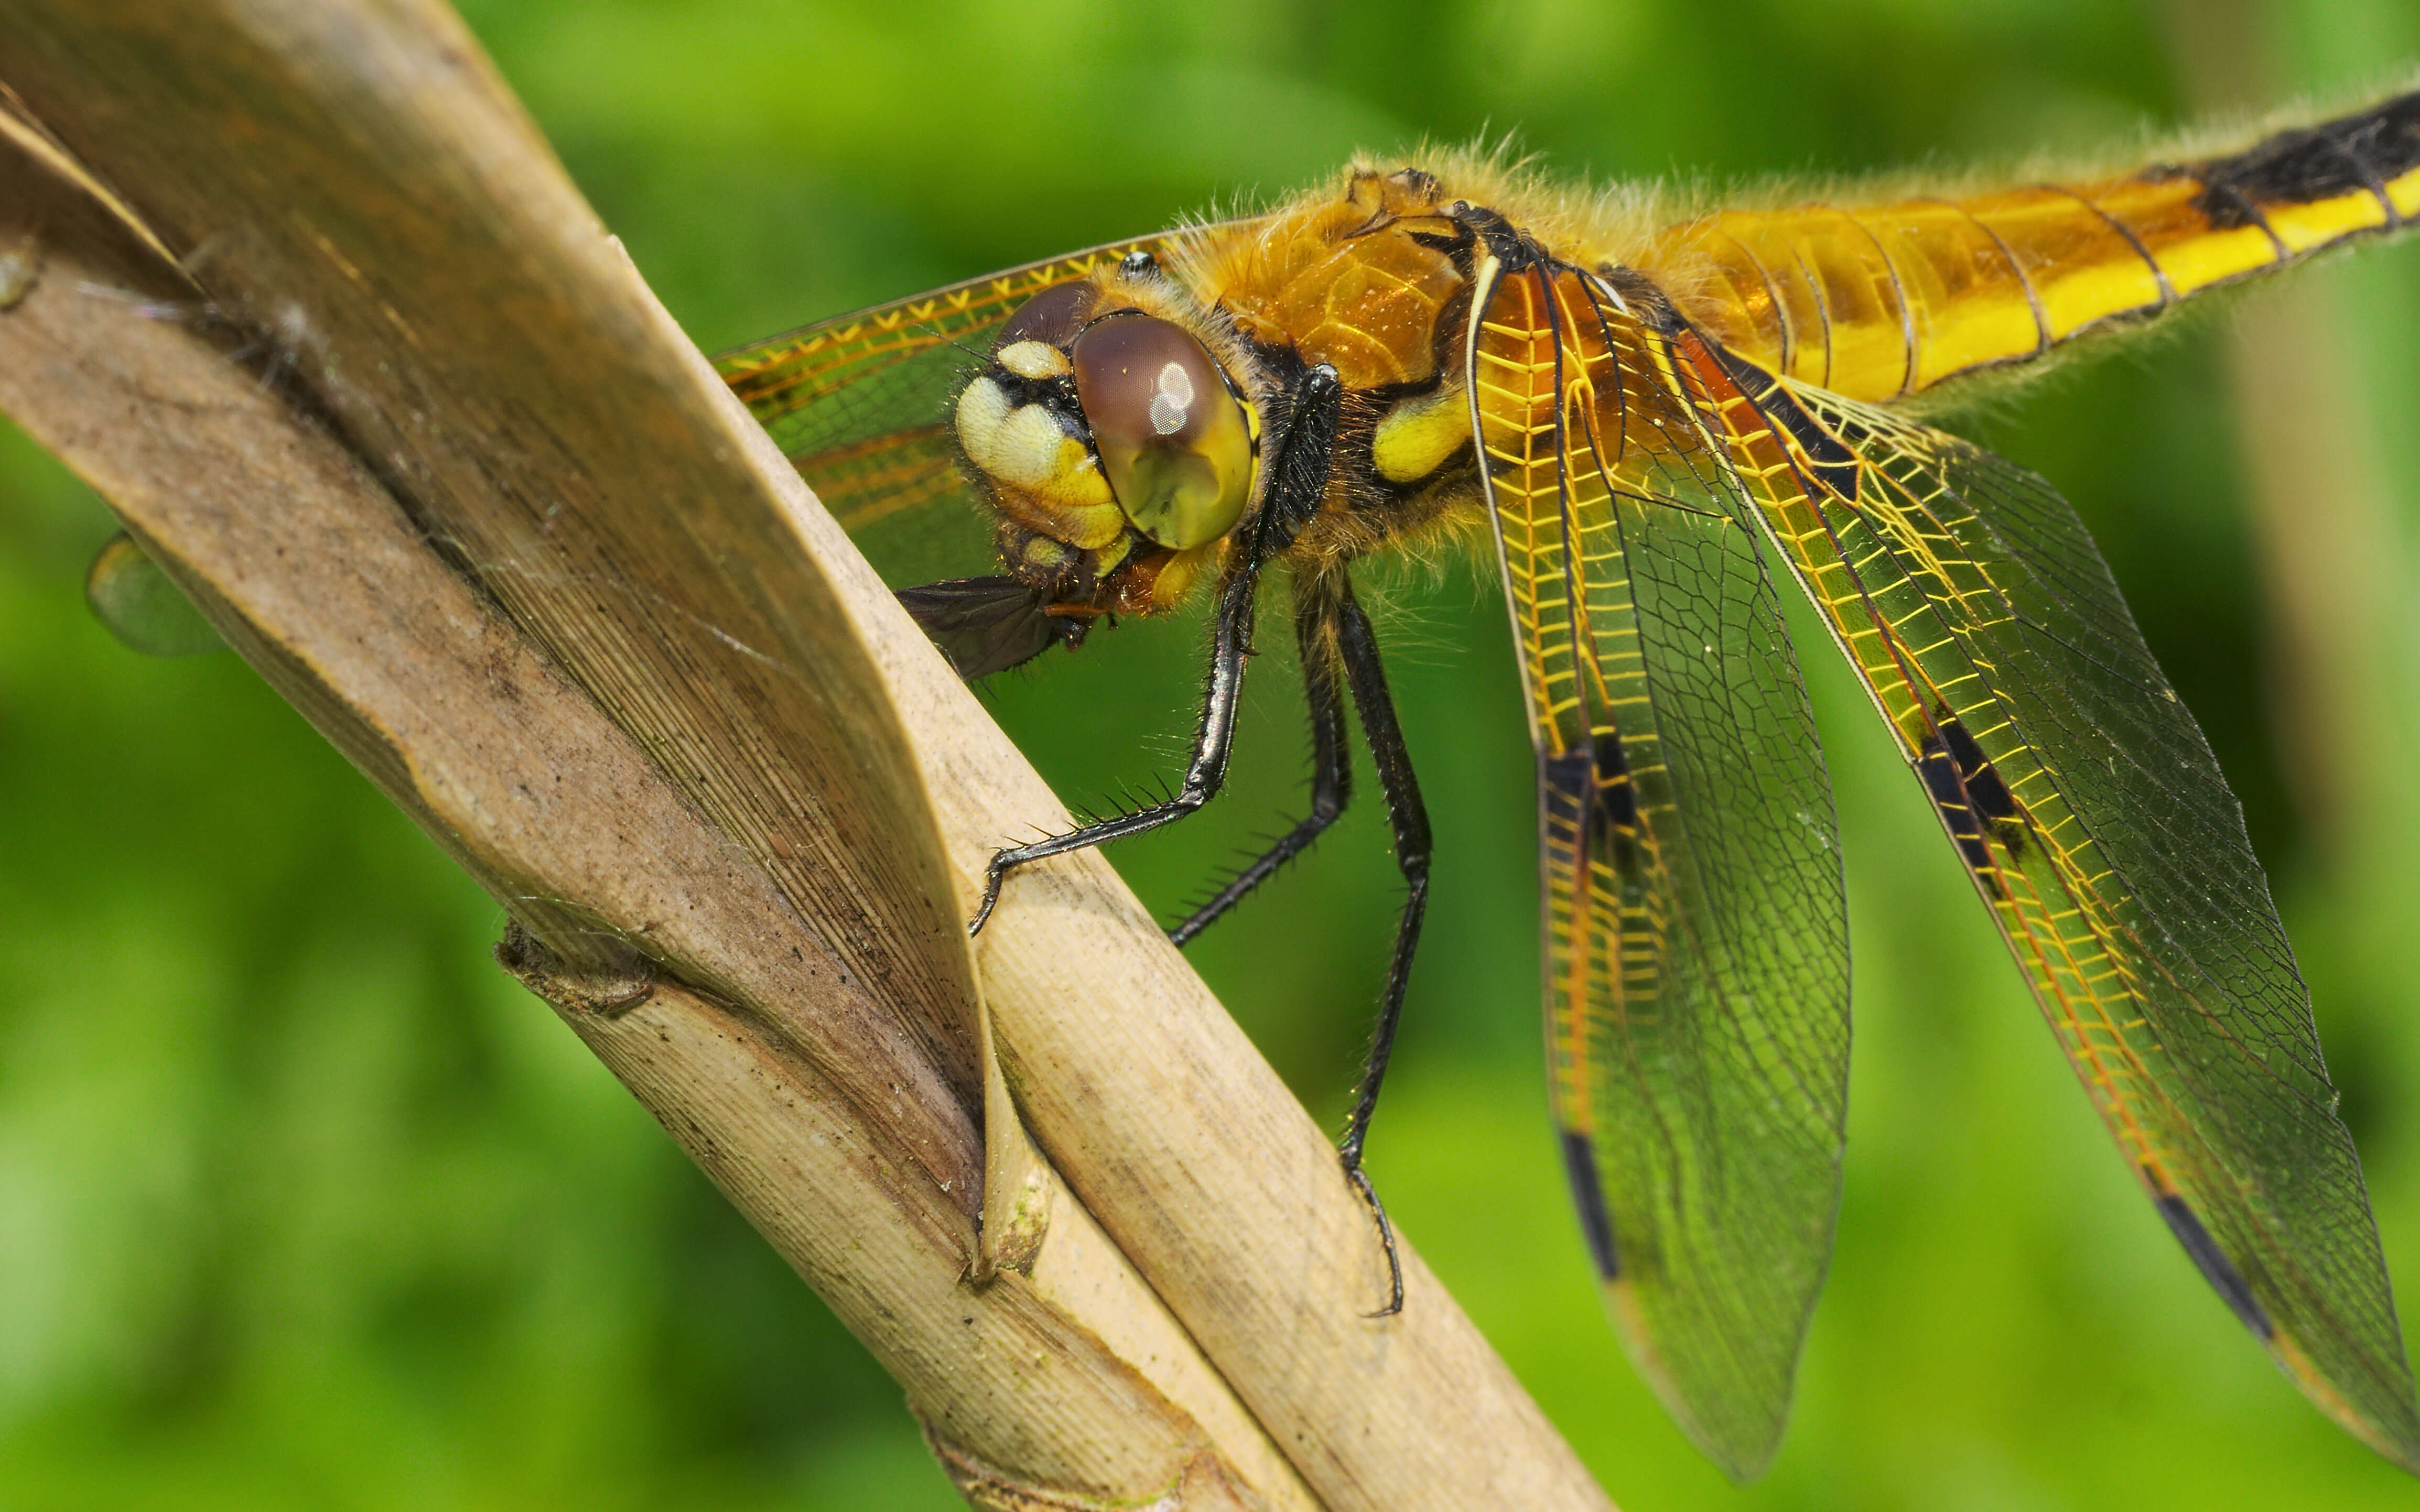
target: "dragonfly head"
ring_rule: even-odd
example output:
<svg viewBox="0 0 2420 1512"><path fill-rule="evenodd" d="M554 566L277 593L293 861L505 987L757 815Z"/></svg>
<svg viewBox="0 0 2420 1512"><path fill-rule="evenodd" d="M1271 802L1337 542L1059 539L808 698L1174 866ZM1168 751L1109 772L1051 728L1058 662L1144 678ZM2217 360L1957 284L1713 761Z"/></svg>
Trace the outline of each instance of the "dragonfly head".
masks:
<svg viewBox="0 0 2420 1512"><path fill-rule="evenodd" d="M1239 341L1214 329L1146 259L1136 258L1085 280L1044 291L1005 322L985 367L961 393L954 414L958 442L1001 514L1000 545L1005 568L1061 615L1157 611L1174 607L1217 555L1249 504L1258 469L1260 419L1236 369L1249 370Z"/></svg>

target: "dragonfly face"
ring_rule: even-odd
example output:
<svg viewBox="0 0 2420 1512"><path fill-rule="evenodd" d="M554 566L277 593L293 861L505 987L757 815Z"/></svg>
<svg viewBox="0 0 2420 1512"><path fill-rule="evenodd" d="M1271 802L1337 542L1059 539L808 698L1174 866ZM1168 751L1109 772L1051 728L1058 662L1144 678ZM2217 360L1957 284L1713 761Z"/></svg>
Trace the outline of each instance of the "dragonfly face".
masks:
<svg viewBox="0 0 2420 1512"><path fill-rule="evenodd" d="M901 597L969 676L1036 655L1104 614L1159 612L1209 587L1214 646L1199 735L1173 799L997 856L977 928L1016 865L1168 824L1205 804L1223 779L1263 576L1289 575L1314 750L1311 813L1175 932L1181 945L1317 838L1348 799L1347 704L1373 752L1407 892L1375 1041L1342 1149L1345 1172L1378 1211L1358 1162L1426 904L1429 825L1352 570L1360 557L1434 533L1483 535L1501 575L1537 762L1549 1081L1583 1236L1629 1351L1692 1439L1734 1475L1754 1474L1775 1451L1838 1210L1848 1050L1847 939L1830 794L1778 594L1794 581L1869 694L2128 1166L2190 1259L2289 1377L2345 1427L2407 1468L2420 1468L2420 1418L2366 1196L2288 947L2232 795L2071 510L2040 479L1892 407L1961 373L2014 363L2344 239L2420 221L2420 94L2219 157L2085 183L1862 205L1731 210L1644 226L1465 162L1432 171L1363 169L1262 215L1067 256L832 321L722 358L723 373L860 540L875 544L913 506L972 488L993 520L1001 574L905 590Z"/></svg>
<svg viewBox="0 0 2420 1512"><path fill-rule="evenodd" d="M1443 380L1439 316L1466 285L1470 234L1439 209L1436 179L1419 171L1356 174L1340 202L1270 232L1224 272L1213 303L1143 252L1036 295L1001 324L984 366L959 392L952 413L956 440L985 499L999 516L997 545L1005 579L961 583L946 599L961 620L939 625L927 601L911 603L967 675L979 675L1068 638L1034 627L1039 619L1078 625L1106 614L1162 612L1180 605L1229 553L1231 533L1262 501L1264 414L1289 405L1284 378L1321 363L1335 369L1359 424L1325 463L1331 476L1311 501L1314 516L1280 554L1300 563L1366 550L1441 512L1442 499L1407 496L1471 443L1465 393ZM1013 634L964 624L963 606L974 601L1004 605L997 620L1026 622ZM1418 284L1399 283L1408 264Z"/></svg>
<svg viewBox="0 0 2420 1512"><path fill-rule="evenodd" d="M1181 603L1245 512L1258 471L1259 410L1248 394L1259 373L1240 342L1195 309L1147 257L1133 257L1033 298L1003 325L985 367L966 385L953 410L957 440L1000 518L999 553L1008 575L1034 593L1044 614L1074 618L1161 611Z"/></svg>

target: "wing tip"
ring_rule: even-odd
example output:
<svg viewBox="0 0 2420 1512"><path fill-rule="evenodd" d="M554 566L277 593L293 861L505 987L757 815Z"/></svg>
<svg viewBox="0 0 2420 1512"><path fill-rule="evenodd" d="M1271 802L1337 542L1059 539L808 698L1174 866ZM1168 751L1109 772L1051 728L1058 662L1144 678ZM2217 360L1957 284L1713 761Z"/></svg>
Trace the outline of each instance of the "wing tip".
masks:
<svg viewBox="0 0 2420 1512"><path fill-rule="evenodd" d="M1745 1486L1763 1476L1776 1456L1788 1423L1794 1381L1788 1380L1761 1410L1741 1412L1738 1399L1715 1403L1732 1408L1716 1418L1700 1410L1710 1404L1686 1390L1671 1369L1644 1313L1637 1287L1628 1278L1607 1278L1603 1287L1607 1308L1629 1358L1684 1437L1735 1486Z"/></svg>
<svg viewBox="0 0 2420 1512"><path fill-rule="evenodd" d="M2360 1442L2406 1472L2420 1475L2420 1405L2414 1402L2408 1370L2398 1354L2394 1363L2401 1385L2389 1401L2358 1405L2302 1346L2293 1334L2279 1327L2241 1269L2229 1258L2182 1195L2155 1189L2154 1203L2172 1233L2208 1282L2244 1326L2262 1343L2289 1380L2324 1413Z"/></svg>
<svg viewBox="0 0 2420 1512"><path fill-rule="evenodd" d="M2316 1407L2359 1442L2410 1474L2420 1475L2420 1404L2415 1402L2407 1366L2401 1369L2400 1388L2384 1412L2356 1405L2301 1347L2294 1335L2280 1331L2263 1341L2283 1372ZM2403 1366L2398 1351L2396 1365Z"/></svg>

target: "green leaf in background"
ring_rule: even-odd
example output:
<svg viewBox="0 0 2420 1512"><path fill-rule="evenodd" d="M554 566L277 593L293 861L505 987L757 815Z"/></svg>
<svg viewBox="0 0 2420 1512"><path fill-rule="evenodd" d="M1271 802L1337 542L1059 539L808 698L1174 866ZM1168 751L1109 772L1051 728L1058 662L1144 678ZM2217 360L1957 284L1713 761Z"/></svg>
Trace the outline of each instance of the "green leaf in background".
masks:
<svg viewBox="0 0 2420 1512"><path fill-rule="evenodd" d="M0 438L0 1507L933 1510L959 1506L886 1379L558 1023L487 962L502 915L236 659L129 657L81 602L84 567L116 525L54 462ZM1396 694L1438 830L1429 931L1370 1165L1392 1213L1626 1512L1800 1508L1966 1512L2410 1507L2412 1482L2315 1413L2257 1354L2120 1170L1920 795L1835 657L1806 664L1841 811L1857 1011L1845 1209L1787 1443L1767 1480L1734 1492L1636 1383L1603 1317L1558 1167L1540 1074L1532 762L1493 569L1405 569L1378 606ZM1513 130L1554 174L1608 179L1843 174L2133 149L2140 125L2184 118L2160 8L2089 1L1346 0L1146 8L1074 0L478 0L469 16L605 220L707 351L849 307L1137 231L1324 175L1352 153ZM2360 731L2285 731L2273 600L2222 368L2217 320L2114 360L2082 363L1953 425L2051 480L2077 507L2237 791L2306 976L2397 1279L2420 1275L2420 984L2408 918L2420 890L2420 821L2397 793L2420 735L2420 628L2405 625L2352 693ZM1368 802L1189 953L1321 1119L1342 1119L1399 901L1379 806ZM1175 767L1190 727L1202 625L1137 622L986 690L996 713L1069 801L1101 800ZM2389 490L2370 555L2408 604L2420 594L2419 375L2420 247L2359 253L2299 275L2344 311L2343 360ZM1305 732L1293 676L1273 654L1249 686L1231 785L1210 812L1110 856L1165 918L1301 804ZM2259 0L2279 90L2381 93L2380 71L2420 58L2420 14L2404 0ZM2303 803L2288 752L2313 738L2372 776L2337 823Z"/></svg>

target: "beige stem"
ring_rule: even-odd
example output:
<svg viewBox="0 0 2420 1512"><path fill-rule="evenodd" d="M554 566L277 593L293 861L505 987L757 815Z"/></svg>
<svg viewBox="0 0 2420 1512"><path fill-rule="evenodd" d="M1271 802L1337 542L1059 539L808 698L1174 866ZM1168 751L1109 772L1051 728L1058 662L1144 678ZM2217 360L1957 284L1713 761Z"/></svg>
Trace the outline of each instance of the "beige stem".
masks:
<svg viewBox="0 0 2420 1512"><path fill-rule="evenodd" d="M972 956L960 924L982 860L1001 838L1065 823L1063 813L662 311L572 188L458 20L429 0L0 0L0 79L144 232L114 231L101 200L36 184L42 141L22 130L6 208L42 195L39 281L0 320L0 401L96 485L241 651L509 907L527 933L508 954L905 1383L945 1463L980 1505L1604 1508L1604 1496L1408 1246L1404 1315L1362 1318L1383 1292L1376 1240L1326 1141L1097 856L1022 872ZM96 288L220 311L237 342L269 349L268 380L230 360L207 326Z"/></svg>

